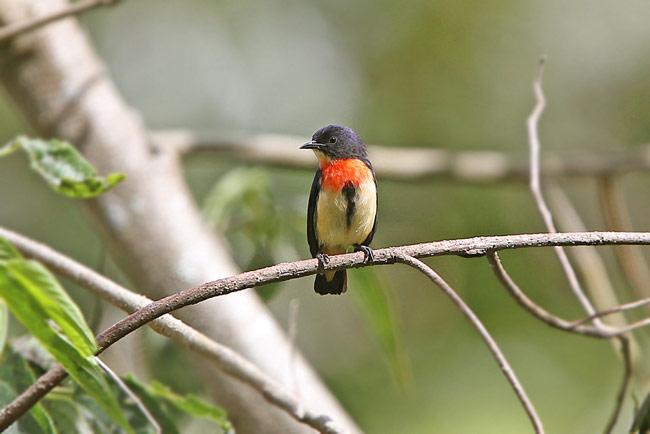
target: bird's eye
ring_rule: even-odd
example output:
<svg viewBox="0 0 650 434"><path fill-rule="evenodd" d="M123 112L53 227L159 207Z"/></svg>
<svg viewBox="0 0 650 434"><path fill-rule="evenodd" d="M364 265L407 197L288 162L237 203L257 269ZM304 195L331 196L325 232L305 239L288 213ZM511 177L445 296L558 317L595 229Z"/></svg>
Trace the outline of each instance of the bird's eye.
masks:
<svg viewBox="0 0 650 434"><path fill-rule="evenodd" d="M332 137L329 139L329 143L333 144L337 142L337 138L336 137Z"/></svg>

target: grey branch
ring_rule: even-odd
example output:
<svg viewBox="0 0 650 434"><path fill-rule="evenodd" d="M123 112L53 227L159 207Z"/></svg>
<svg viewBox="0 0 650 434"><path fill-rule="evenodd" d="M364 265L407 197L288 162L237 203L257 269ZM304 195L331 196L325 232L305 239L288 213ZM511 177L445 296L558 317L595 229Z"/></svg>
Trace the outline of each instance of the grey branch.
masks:
<svg viewBox="0 0 650 434"><path fill-rule="evenodd" d="M170 315L164 315L149 324L158 333L207 358L224 372L254 389L270 403L287 412L290 416L322 433L341 433L345 431L335 424L330 417L305 409L305 404L301 403L282 385L270 378L254 365L234 350L211 339ZM66 277L110 303L129 313L134 312L150 304L152 300L127 289L87 267L47 246L4 228L0 227L0 236L6 238L24 254L43 263L55 273Z"/></svg>
<svg viewBox="0 0 650 434"><path fill-rule="evenodd" d="M0 42L14 37L68 17L74 16L101 6L112 6L121 0L79 0L65 7L45 15L38 16L13 23L0 27Z"/></svg>
<svg viewBox="0 0 650 434"><path fill-rule="evenodd" d="M552 215L547 205L541 190L540 179L540 144L538 128L539 121L545 109L546 103L542 87L542 82L544 67L544 58L540 62L538 75L533 83L533 87L536 103L527 121L528 139L530 151L529 165L530 169L529 171L530 175L529 186L536 205L541 215L547 230L550 233L557 233ZM574 270L563 248L556 245L554 250L558 258L572 290L577 299L589 315L593 315L595 310L590 301L585 294ZM598 318L594 318L594 324L599 327L604 326Z"/></svg>
<svg viewBox="0 0 650 434"><path fill-rule="evenodd" d="M483 324L477 316L447 282L432 269L421 261L410 256L397 252L396 257L398 261L408 265L422 272L444 292L461 311L479 333L490 351L496 360L499 367L515 392L531 422L536 434L544 434L544 429L541 421L535 409L513 370L497 344Z"/></svg>
<svg viewBox="0 0 650 434"><path fill-rule="evenodd" d="M369 145L370 156L379 178L397 181L419 181L438 179L469 183L489 183L509 181L523 182L528 180L528 168L524 155L519 156L496 150L456 151L428 147L418 148L403 146L385 146ZM242 162L282 168L313 171L315 162L312 155L297 150L308 137L278 134L267 134L251 135L219 132L211 133L202 133L185 130L167 130L150 133L155 142L177 150L184 155L210 155ZM634 150L606 153L586 152L549 156L541 160L541 171L546 176L592 176L650 170L650 145L643 145Z"/></svg>
<svg viewBox="0 0 650 434"><path fill-rule="evenodd" d="M326 271L397 263L405 256L418 258L447 255L455 255L463 257L478 257L494 251L532 247L601 245L625 245L629 244L650 245L650 232L584 232L580 233L528 234L481 237L441 241L380 249L374 251L374 260L366 261L363 252L358 252L333 256L324 268L320 268L317 258L280 264L205 283L199 286L184 290L149 304L113 325L96 337L100 352L135 330L156 319L175 310L213 298L230 294L246 289L307 276ZM0 429L7 426L42 398L66 376L65 371L58 365L46 373L0 412ZM616 336L650 323L650 317L643 321L620 329L609 328L601 332Z"/></svg>

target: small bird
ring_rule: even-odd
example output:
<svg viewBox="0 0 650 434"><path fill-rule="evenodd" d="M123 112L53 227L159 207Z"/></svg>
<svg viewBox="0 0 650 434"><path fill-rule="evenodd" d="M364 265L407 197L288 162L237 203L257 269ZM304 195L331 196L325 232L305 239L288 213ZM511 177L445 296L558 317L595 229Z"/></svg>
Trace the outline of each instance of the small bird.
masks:
<svg viewBox="0 0 650 434"><path fill-rule="evenodd" d="M377 185L374 170L367 154L366 146L355 132L349 128L337 125L328 125L316 131L311 140L299 149L312 149L318 160L319 168L316 172L312 185L308 204L307 233L311 256L317 258L321 267L329 262L329 255L345 254L351 246L356 251L363 251L366 261L374 259L373 251L369 246L375 232L377 217ZM343 294L347 288L347 280L346 269L317 274L314 285L315 292L322 295L329 294Z"/></svg>

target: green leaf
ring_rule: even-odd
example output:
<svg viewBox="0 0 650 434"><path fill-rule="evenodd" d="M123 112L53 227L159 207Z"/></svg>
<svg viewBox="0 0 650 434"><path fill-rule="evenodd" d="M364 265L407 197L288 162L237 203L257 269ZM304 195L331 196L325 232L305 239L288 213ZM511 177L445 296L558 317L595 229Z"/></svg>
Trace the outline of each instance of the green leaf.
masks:
<svg viewBox="0 0 650 434"><path fill-rule="evenodd" d="M25 359L8 346L0 359L0 407L9 403L17 396L19 392L25 389L35 381L35 377L28 365ZM57 431L51 417L45 409L40 404L36 404L27 414L11 426L10 432L33 434L55 434Z"/></svg>
<svg viewBox="0 0 650 434"><path fill-rule="evenodd" d="M176 393L164 385L158 382L153 382L148 385L144 385L132 376L127 376L124 380L129 387L141 398L149 410L156 414L166 413L171 420L175 420L169 414L169 410L164 404L171 406L176 410L184 414L209 420L215 423L226 433L234 433L233 426L229 421L225 410L208 402L203 400L195 395L190 394L182 396ZM162 425L163 419L156 417L156 420ZM167 433L164 428L163 432ZM157 400L158 404L154 404ZM146 405L149 403L153 405Z"/></svg>
<svg viewBox="0 0 650 434"><path fill-rule="evenodd" d="M387 360L394 378L402 388L412 381L412 376L410 362L407 354L402 345L399 335L395 310L392 305L393 301L387 289L378 276L376 268L362 268L349 272L351 292L365 318L370 330L375 337Z"/></svg>
<svg viewBox="0 0 650 434"><path fill-rule="evenodd" d="M132 432L120 408L116 397L106 380L104 373L94 358L96 347L95 341L78 308L52 275L37 262L18 258L0 261L0 297L4 298L11 312L23 325L48 351L98 404L128 432Z"/></svg>
<svg viewBox="0 0 650 434"><path fill-rule="evenodd" d="M32 169L39 173L55 191L68 197L85 199L95 197L105 192L123 180L126 175L119 173L111 173L104 178L97 175L95 168L68 142L55 139L49 140L35 139L21 136L0 149L0 158L20 148L26 152L30 159Z"/></svg>

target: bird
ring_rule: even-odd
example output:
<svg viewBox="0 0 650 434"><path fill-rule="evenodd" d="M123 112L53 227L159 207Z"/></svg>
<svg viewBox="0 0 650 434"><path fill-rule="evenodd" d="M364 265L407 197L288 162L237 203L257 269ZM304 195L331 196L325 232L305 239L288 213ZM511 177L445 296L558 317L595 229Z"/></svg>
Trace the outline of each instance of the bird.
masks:
<svg viewBox="0 0 650 434"><path fill-rule="evenodd" d="M350 128L339 125L327 125L314 133L310 141L299 148L312 150L317 158L319 164L312 183L308 204L307 223L307 237L311 255L318 260L321 270L329 261L329 256L345 253L352 247L355 251L363 251L365 262L374 260L374 253L370 245L375 233L377 221L377 183L375 173L367 154L366 146L358 135ZM347 289L347 270L321 272L315 276L314 291L320 295L344 293Z"/></svg>

